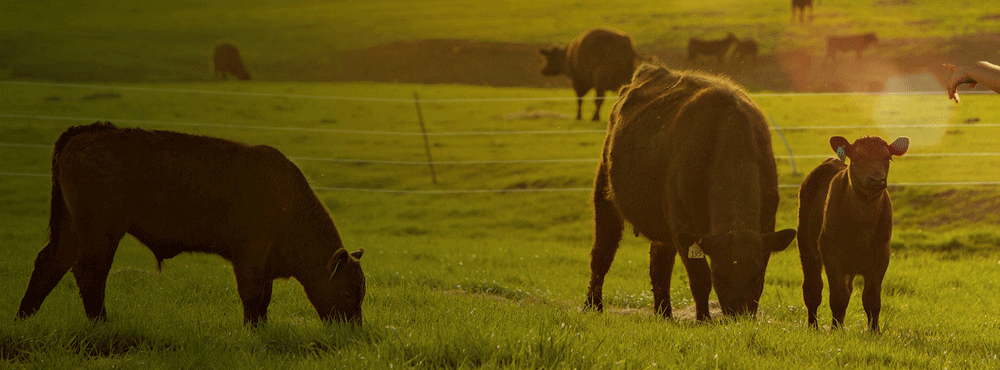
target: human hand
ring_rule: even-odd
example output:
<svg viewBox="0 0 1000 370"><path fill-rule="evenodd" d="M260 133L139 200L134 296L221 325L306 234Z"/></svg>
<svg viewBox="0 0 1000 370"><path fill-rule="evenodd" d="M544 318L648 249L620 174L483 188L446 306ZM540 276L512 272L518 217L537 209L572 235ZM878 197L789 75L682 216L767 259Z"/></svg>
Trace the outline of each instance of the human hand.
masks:
<svg viewBox="0 0 1000 370"><path fill-rule="evenodd" d="M949 98L957 103L959 102L959 97L957 91L958 86L964 83L969 83L971 88L977 86L977 81L973 80L969 75L968 67L962 66L957 66L947 63L942 65L950 70L951 74L946 83Z"/></svg>

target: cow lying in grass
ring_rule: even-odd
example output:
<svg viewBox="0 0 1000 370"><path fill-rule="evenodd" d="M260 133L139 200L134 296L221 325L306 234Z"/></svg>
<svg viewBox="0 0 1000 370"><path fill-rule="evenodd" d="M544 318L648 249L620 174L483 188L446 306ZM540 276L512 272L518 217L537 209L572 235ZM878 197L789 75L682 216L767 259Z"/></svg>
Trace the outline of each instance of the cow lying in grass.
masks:
<svg viewBox="0 0 1000 370"><path fill-rule="evenodd" d="M541 73L548 76L564 74L570 78L577 97L578 108L576 120L582 119L582 98L592 87L595 91L595 110L592 121L600 121L600 110L606 91L610 90L615 91L629 82L638 60L631 37L617 30L595 29L587 32L574 39L567 47L553 47L538 50L546 60Z"/></svg>
<svg viewBox="0 0 1000 370"><path fill-rule="evenodd" d="M16 315L21 319L33 315L66 272L72 268L87 318L106 321L105 285L118 244L127 232L151 249L158 262L184 252L205 252L219 255L232 262L244 311L244 323L253 324L265 320L274 278L297 278L322 319L361 323L361 304L365 294L365 280L359 261L363 250L347 253L333 222L297 167L276 149L265 146L252 146L221 139L163 131L118 128L110 123L68 128L56 141L53 153L49 243L38 253L29 284Z"/></svg>
<svg viewBox="0 0 1000 370"><path fill-rule="evenodd" d="M823 284L820 272L825 268L830 291L830 305L833 317L832 326L836 328L842 325L853 287L853 280L856 275L863 276L865 285L862 299L870 330L877 333L881 301L881 286L889 261L890 254L889 245L892 229L892 207L887 188L887 177L891 156L902 156L908 150L909 140L902 136L889 145L879 137L864 137L851 144L845 138L837 136L830 139L831 146L840 158L829 158L805 178L799 192L798 235L800 256L804 277L802 288L808 312L808 325L817 327L817 309L820 303ZM844 157L852 159L850 165L843 163Z"/></svg>
<svg viewBox="0 0 1000 370"><path fill-rule="evenodd" d="M662 67L643 65L636 72L631 83L623 87L612 112L594 187L594 242L591 254L591 277L586 306L603 310L603 283L620 243L625 221L631 223L635 231L650 240L650 273L654 297L654 311L666 317L671 317L670 283L675 257L678 253L687 270L698 321L709 319L708 297L714 285L723 313L727 315L755 314L763 288L765 272L771 253L785 249L795 236L795 230L789 229L775 232L775 217L779 200L776 168L767 124L762 113L746 92L725 78L692 72L675 72Z"/></svg>
<svg viewBox="0 0 1000 370"><path fill-rule="evenodd" d="M690 65L694 63L699 55L703 55L711 57L716 57L720 65L725 63L728 59L731 48L739 41L734 34L728 33L725 38L714 40L705 40L693 37L689 39L688 50L687 64Z"/></svg>
<svg viewBox="0 0 1000 370"><path fill-rule="evenodd" d="M826 44L826 59L832 62L835 58L835 54L839 51L847 52L854 51L860 60L862 52L868 48L873 44L877 43L878 39L875 33L866 33L864 34L848 36L828 36Z"/></svg>

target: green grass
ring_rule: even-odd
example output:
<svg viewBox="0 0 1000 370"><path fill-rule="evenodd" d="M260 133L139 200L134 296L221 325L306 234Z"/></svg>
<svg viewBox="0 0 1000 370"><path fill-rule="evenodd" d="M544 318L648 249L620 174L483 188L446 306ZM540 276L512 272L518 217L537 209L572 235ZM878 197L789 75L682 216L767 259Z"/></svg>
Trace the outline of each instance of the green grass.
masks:
<svg viewBox="0 0 1000 370"><path fill-rule="evenodd" d="M730 30L740 37L755 37L764 54L810 47L820 54L826 34L876 32L887 47L883 53L904 56L946 51L948 44L912 42L1000 32L1000 21L988 17L998 13L992 0L977 0L945 5L930 1L892 1L825 0L816 4L816 20L808 27L791 24L788 0L691 2L687 1L651 1L582 2L574 0L535 2L406 1L402 0L360 1L259 1L250 5L240 1L194 1L98 2L80 0L52 2L7 1L0 17L0 78L59 81L185 81L210 79L208 61L212 46L217 40L235 40L256 78L274 81L311 81L332 79L338 52L394 42L439 38L452 38L538 44L565 43L592 27L614 27L630 33L642 48L681 50L689 37L720 37Z"/></svg>
<svg viewBox="0 0 1000 370"><path fill-rule="evenodd" d="M688 319L662 320L652 315L646 241L627 236L604 286L609 313L581 312L589 274L591 216L588 191L493 194L392 194L320 191L350 249L366 247L363 263L368 283L363 328L322 324L295 281L276 281L268 324L254 331L241 325L241 308L229 263L212 255L183 255L166 261L160 273L150 252L129 237L121 244L107 287L110 323L93 325L85 319L72 277L65 277L36 316L26 321L0 320L0 359L13 368L326 368L330 367L693 368L857 367L886 368L991 367L1000 348L1000 323L992 315L1000 306L990 293L1000 289L996 270L1000 263L996 188L991 186L892 188L896 221L892 261L884 285L881 337L868 334L857 287L842 331L807 329L800 288L801 276L795 247L773 256L758 318L697 324ZM368 135L294 129L418 132L413 92L428 100L458 98L538 98L566 96L563 90L438 85L257 83L230 85L191 83L127 85L134 89L6 86L0 100L6 115L105 118L124 125L177 130L275 146L294 159L315 186L425 191L440 190L590 187L596 162L437 165L438 184L432 184L426 166L340 163L300 159L310 157L421 161L425 154L420 136ZM828 136L907 135L914 139L909 153L893 162L890 182L992 181L1000 157L922 157L914 154L994 151L1000 105L992 96L968 95L956 106L942 96L758 95L754 99L780 124L796 156L829 155ZM46 177L0 176L0 222L7 257L0 263L0 310L12 318L46 234L49 182ZM510 120L508 115L528 110L572 114L576 105L569 100L426 102L421 104L428 132L602 130L604 124L566 119ZM429 137L435 161L570 159L597 159L602 138L599 133ZM88 123L49 119L0 118L0 143L49 145L67 125ZM0 147L0 172L46 174L50 160L48 147ZM142 89L223 90L247 93L391 98L405 101L383 102L165 92ZM693 303L682 266L675 267L672 299L679 316ZM785 160L779 160L780 183L797 184L822 158L798 158L798 176ZM795 227L795 189L784 189L777 227ZM906 129L886 127L899 124L949 124L948 128ZM794 128L831 125L866 128L803 130ZM282 128L287 130L245 129L205 125L231 125ZM788 155L777 135L773 135L776 155ZM821 323L829 323L829 306L822 305Z"/></svg>

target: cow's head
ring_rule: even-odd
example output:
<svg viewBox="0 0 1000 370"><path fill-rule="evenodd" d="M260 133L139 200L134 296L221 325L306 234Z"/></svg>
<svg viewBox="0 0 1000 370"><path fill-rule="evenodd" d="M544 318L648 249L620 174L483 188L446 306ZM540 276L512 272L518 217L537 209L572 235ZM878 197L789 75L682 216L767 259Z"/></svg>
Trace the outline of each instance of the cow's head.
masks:
<svg viewBox="0 0 1000 370"><path fill-rule="evenodd" d="M320 283L321 287L309 293L309 297L323 320L328 321L332 320L362 324L362 310L361 306L366 292L365 279L359 262L364 250L360 249L349 254L345 249L341 248L335 252L327 264L328 278Z"/></svg>
<svg viewBox="0 0 1000 370"><path fill-rule="evenodd" d="M909 144L909 139L905 137L899 137L892 144L888 144L882 139L878 137L864 137L857 140L852 144L842 137L836 136L830 139L831 147L841 160L850 159L848 171L851 186L855 192L864 198L871 199L881 195L887 187L887 177L891 156L902 156L907 151Z"/></svg>
<svg viewBox="0 0 1000 370"><path fill-rule="evenodd" d="M566 53L566 48L552 46L548 48L539 49L539 51L546 61L541 71L542 75L550 76L559 75L565 73Z"/></svg>
<svg viewBox="0 0 1000 370"><path fill-rule="evenodd" d="M678 241L683 245L692 245L697 243L710 260L712 283L718 297L723 314L728 315L755 315L763 289L765 272L771 253L785 250L796 235L795 229L786 229L776 232L760 233L745 229L732 231L723 234L700 237L683 233L679 234Z"/></svg>

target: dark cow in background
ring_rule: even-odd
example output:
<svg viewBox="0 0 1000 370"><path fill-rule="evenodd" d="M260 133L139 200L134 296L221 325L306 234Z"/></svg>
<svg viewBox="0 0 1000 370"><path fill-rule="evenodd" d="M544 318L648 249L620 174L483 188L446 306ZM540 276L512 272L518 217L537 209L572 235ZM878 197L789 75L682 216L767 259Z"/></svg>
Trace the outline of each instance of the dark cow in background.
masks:
<svg viewBox="0 0 1000 370"><path fill-rule="evenodd" d="M213 77L221 76L223 80L227 79L227 74L231 74L240 80L250 80L251 76L244 64L236 47L230 43L219 43L214 49L212 61Z"/></svg>
<svg viewBox="0 0 1000 370"><path fill-rule="evenodd" d="M591 277L586 306L603 310L603 283L622 237L625 220L633 225L635 232L650 239L650 273L654 297L654 312L671 317L670 281L675 257L679 253L687 271L699 321L709 319L708 295L714 285L724 314L755 314L763 288L765 271L771 253L785 249L795 236L793 228L775 232L775 217L779 201L775 160L772 152L769 129L762 112L743 90L725 78L693 72L676 72L644 63L636 72L631 83L623 87L611 115L593 193L595 231L591 260Z"/></svg>
<svg viewBox="0 0 1000 370"><path fill-rule="evenodd" d="M713 40L705 40L693 37L689 39L688 48L688 53L687 62L689 65L694 63L699 55L717 58L720 65L726 62L731 49L739 41L734 34L728 33L725 38Z"/></svg>
<svg viewBox="0 0 1000 370"><path fill-rule="evenodd" d="M749 38L738 41L733 52L733 61L743 62L748 60L752 62L756 61L759 47L756 41L751 38Z"/></svg>
<svg viewBox="0 0 1000 370"><path fill-rule="evenodd" d="M38 253L28 286L17 313L18 319L32 316L66 272L72 268L87 317L93 320L106 320L104 301L106 281L120 240L129 233L149 248L158 262L187 251L218 254L232 263L238 292L243 304L244 323L255 324L266 319L273 279L293 277L300 282L321 319L362 323L361 306L365 293L365 280L359 261L363 250L347 253L330 215L313 192L301 171L278 150L265 146L252 146L221 139L163 131L119 128L109 123L68 128L54 145L48 244Z"/></svg>
<svg viewBox="0 0 1000 370"><path fill-rule="evenodd" d="M863 276L865 285L862 299L870 330L879 332L878 322L881 305L881 286L890 258L889 246L892 229L892 205L887 189L887 177L891 156L902 156L908 150L909 140L902 136L889 145L879 137L864 137L851 144L844 138L838 136L830 139L831 148L841 157L827 159L804 179L799 191L798 244L804 277L802 288L808 312L808 325L817 327L817 309L820 304L823 285L821 272L825 268L830 287L830 305L833 317L832 326L836 328L842 325L853 287L853 280L856 275ZM852 159L849 165L844 163L845 158Z"/></svg>
<svg viewBox="0 0 1000 370"><path fill-rule="evenodd" d="M826 44L826 56L827 60L832 61L835 57L836 51L847 52L854 51L860 60L862 52L878 41L877 34L869 32L864 34L845 36L828 36Z"/></svg>
<svg viewBox="0 0 1000 370"><path fill-rule="evenodd" d="M605 91L615 90L628 83L637 64L637 55L631 37L621 31L606 29L593 29L574 39L566 48L556 46L539 50L546 60L541 72L543 75L552 76L563 74L570 78L577 97L578 108L577 113L577 120L582 119L582 98L592 87L595 91L595 110L592 121L600 121L599 111L604 99Z"/></svg>
<svg viewBox="0 0 1000 370"><path fill-rule="evenodd" d="M796 13L798 13L800 24L805 22L804 18L806 9L807 7L809 10L809 15L808 20L810 23L813 19L813 0L791 0L792 20L792 24L795 20Z"/></svg>

